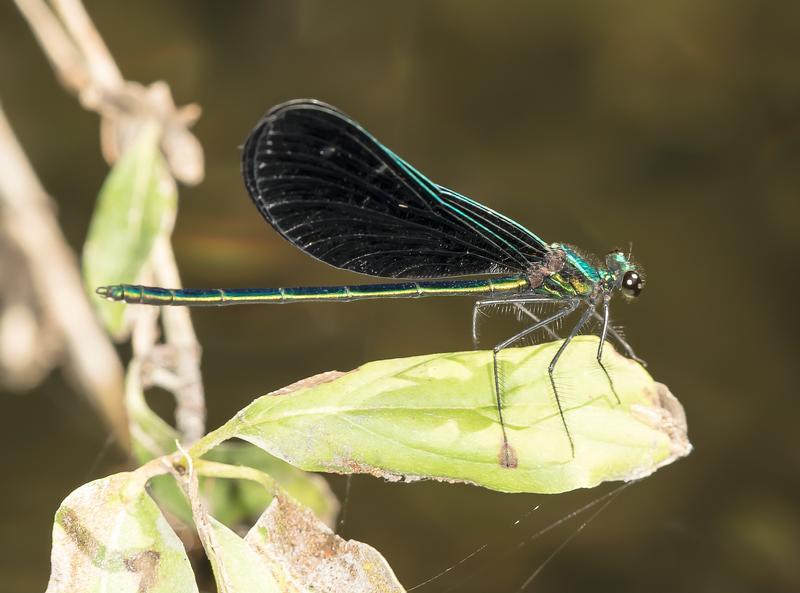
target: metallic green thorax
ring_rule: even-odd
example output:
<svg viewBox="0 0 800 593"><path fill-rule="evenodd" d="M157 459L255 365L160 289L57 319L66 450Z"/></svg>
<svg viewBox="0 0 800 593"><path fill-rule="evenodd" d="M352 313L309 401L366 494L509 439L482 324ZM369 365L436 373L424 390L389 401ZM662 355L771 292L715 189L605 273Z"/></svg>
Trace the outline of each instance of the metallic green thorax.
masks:
<svg viewBox="0 0 800 593"><path fill-rule="evenodd" d="M593 284L597 282L601 279L601 275L598 271L596 267L591 264L585 259L576 253L570 246L559 244L558 247L563 250L566 255L568 263L582 274L587 281Z"/></svg>
<svg viewBox="0 0 800 593"><path fill-rule="evenodd" d="M562 253L563 263L556 269L550 270L543 278L540 286L535 289L536 293L555 298L583 297L591 294L597 284L601 279L601 275L597 268L575 252L571 247L563 244L554 243L550 246L554 253Z"/></svg>
<svg viewBox="0 0 800 593"><path fill-rule="evenodd" d="M591 295L598 287L608 292L619 287L626 272L637 269L632 261L621 250L614 250L605 257L605 267L598 267L579 254L570 246L556 243L551 245L552 250L561 250L565 257L565 265L558 271L546 277L536 292L557 298L570 296L581 297Z"/></svg>

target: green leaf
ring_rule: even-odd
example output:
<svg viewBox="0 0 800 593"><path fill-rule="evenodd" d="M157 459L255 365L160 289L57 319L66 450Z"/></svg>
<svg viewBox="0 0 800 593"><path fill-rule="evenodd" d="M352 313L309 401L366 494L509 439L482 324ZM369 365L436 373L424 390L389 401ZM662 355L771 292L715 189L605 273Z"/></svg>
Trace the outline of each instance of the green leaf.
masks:
<svg viewBox="0 0 800 593"><path fill-rule="evenodd" d="M128 414L132 453L139 463L144 463L176 451L180 436L177 430L168 424L149 407L145 398L141 378L142 374L140 361L133 359L129 364L126 376L125 391L125 404ZM179 519L186 525L192 525L191 510L185 496L172 477L163 475L152 477L149 486L151 495L165 511Z"/></svg>
<svg viewBox="0 0 800 593"><path fill-rule="evenodd" d="M125 404L128 415L132 448L135 457L139 462L143 463L175 451L177 442L180 436L177 430L165 421L149 407L145 398L143 386L141 382L142 373L140 360L132 359L129 364L126 375L125 390Z"/></svg>
<svg viewBox="0 0 800 593"><path fill-rule="evenodd" d="M87 287L108 331L118 339L125 334L124 316L125 305L95 298L94 289L102 285L125 283L136 283L147 261L158 234L171 232L177 203L177 191L174 181L168 172L159 148L160 128L156 122L143 127L137 139L114 166L101 189L83 252L84 275Z"/></svg>
<svg viewBox="0 0 800 593"><path fill-rule="evenodd" d="M336 535L315 517L313 513L282 494L278 494L268 508L244 539L260 556L270 563L274 574L282 586L281 591L296 593L400 593L404 591L387 562L379 552L370 546L353 540L347 541Z"/></svg>
<svg viewBox="0 0 800 593"><path fill-rule="evenodd" d="M212 516L207 516L207 520L197 522L198 529L213 570L217 586L219 593L284 593L273 576L269 562L262 558L239 536Z"/></svg>
<svg viewBox="0 0 800 593"><path fill-rule="evenodd" d="M302 471L248 444L231 442L220 446L206 457L210 460L255 468L271 476L290 495L303 504L312 508L326 524L333 525L339 508L338 501L323 477ZM132 359L126 377L126 407L128 411L132 448L135 457L141 464L176 450L176 444L180 437L179 433L155 413L147 404L142 388L140 362ZM260 485L249 481L201 479L200 488L210 507L210 513L228 525L251 523L266 509L272 495ZM150 482L150 492L163 508L186 524L191 525L191 510L182 491L170 476L156 476Z"/></svg>
<svg viewBox="0 0 800 593"><path fill-rule="evenodd" d="M189 497L193 499L192 508L199 535L212 566L218 590L224 593L278 593L337 593L344 591L351 593L400 593L404 591L385 559L373 547L354 541L346 541L337 536L308 509L299 504L279 490L270 505L244 539L205 511L205 506L193 492L191 483L184 480ZM237 468L212 462L200 462L197 467L232 478L237 472Z"/></svg>
<svg viewBox="0 0 800 593"><path fill-rule="evenodd" d="M156 476L176 480L190 504L194 524L214 573L219 593L317 593L347 591L354 593L399 593L402 589L382 555L367 545L339 538L307 508L297 503L279 488L270 505L245 539L208 513L198 490L198 473L234 480L251 480L269 489L276 488L273 479L254 469L201 460L193 461L180 453L151 461L133 472L120 473L82 486L67 497L56 514L53 532L52 567L47 593L97 592L134 593L197 593L192 567L180 541L146 491L147 482Z"/></svg>
<svg viewBox="0 0 800 593"><path fill-rule="evenodd" d="M57 511L53 530L52 567L47 593L86 592L98 591L163 593L198 592L190 563L182 544L146 491L145 484L153 474L153 466L146 466L134 472L121 473L85 484L67 497Z"/></svg>
<svg viewBox="0 0 800 593"><path fill-rule="evenodd" d="M210 460L233 465L240 465L257 469L273 478L286 493L305 506L309 507L326 524L330 526L334 524L339 508L338 502L326 480L321 476L302 471L271 455L247 443L230 442L222 444L204 457ZM260 485L251 481L216 479L201 479L201 492L211 508L211 513L221 521L229 525L245 523L251 524L264 511L273 496Z"/></svg>
<svg viewBox="0 0 800 593"><path fill-rule="evenodd" d="M597 337L587 336L575 339L556 366L556 381L575 450L573 456L546 370L561 342L504 350L500 355L504 417L508 439L517 463L513 468L500 465L502 437L495 401L489 351L440 354L371 362L350 373L327 373L255 400L224 426L203 438L190 452L196 457L227 438L240 437L303 470L345 473L369 473L391 480L435 479L468 482L505 492L553 493L594 486L605 480L627 480L643 477L691 451L681 405L637 363L624 358L607 345L603 359L622 403L618 405L596 360Z"/></svg>

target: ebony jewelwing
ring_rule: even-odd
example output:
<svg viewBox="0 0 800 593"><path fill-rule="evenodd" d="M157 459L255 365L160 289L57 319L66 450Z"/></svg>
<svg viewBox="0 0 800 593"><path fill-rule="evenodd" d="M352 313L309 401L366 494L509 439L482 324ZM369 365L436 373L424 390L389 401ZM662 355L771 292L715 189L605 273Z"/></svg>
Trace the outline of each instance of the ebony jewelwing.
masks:
<svg viewBox="0 0 800 593"><path fill-rule="evenodd" d="M622 336L609 325L609 302L616 289L629 298L639 296L645 280L629 256L617 249L606 255L603 266L564 243L548 244L520 224L463 195L432 182L338 109L316 100L294 100L273 107L248 136L243 150L242 171L248 193L264 218L289 242L313 257L335 267L375 277L408 280L400 283L321 287L220 289L173 289L128 285L98 287L98 294L115 301L153 305L208 306L465 295L477 298L473 312L473 338L481 307L510 304L523 312L535 322L493 348L493 375L496 404L503 437L500 459L503 466L514 467L517 461L508 443L503 417L497 353L542 328L554 335L551 326L583 305L585 309L549 364L549 379L573 456L575 451L553 373L562 352L592 316L602 322L597 359L619 401L601 355L607 335L614 337L630 357L639 360ZM528 307L540 303L556 304L556 312L540 320Z"/></svg>

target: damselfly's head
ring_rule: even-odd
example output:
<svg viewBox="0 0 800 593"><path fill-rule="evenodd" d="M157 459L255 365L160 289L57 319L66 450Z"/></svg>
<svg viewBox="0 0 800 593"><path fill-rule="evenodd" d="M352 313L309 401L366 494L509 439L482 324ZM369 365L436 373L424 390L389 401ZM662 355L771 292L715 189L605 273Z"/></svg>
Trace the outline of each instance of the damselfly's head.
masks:
<svg viewBox="0 0 800 593"><path fill-rule="evenodd" d="M643 275L631 258L630 253L626 255L622 250L617 249L606 255L606 266L607 278L610 284L615 288L619 289L625 297L631 299L639 296L644 288L645 280Z"/></svg>

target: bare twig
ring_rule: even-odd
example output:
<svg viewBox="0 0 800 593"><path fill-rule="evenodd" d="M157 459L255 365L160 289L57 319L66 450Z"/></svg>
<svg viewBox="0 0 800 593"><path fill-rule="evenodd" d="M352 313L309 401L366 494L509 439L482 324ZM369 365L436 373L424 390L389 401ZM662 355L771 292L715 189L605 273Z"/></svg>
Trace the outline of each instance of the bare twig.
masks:
<svg viewBox="0 0 800 593"><path fill-rule="evenodd" d="M76 260L61 232L54 214L53 205L26 158L1 108L0 111L0 202L2 206L5 236L13 243L26 262L24 269L29 276L36 303L58 333L58 339L63 345L67 368L79 386L99 408L121 444L127 446L126 414L122 404L123 380L122 368L115 351L108 338L99 326L86 298Z"/></svg>
<svg viewBox="0 0 800 593"><path fill-rule="evenodd" d="M9 279L0 283L0 385L14 391L26 391L38 385L63 356L63 341L47 311L38 305L32 280L28 271L29 263L14 239L5 230L7 225L14 225L13 216L8 215L4 207L0 207L0 278ZM8 138L0 140L5 144Z"/></svg>
<svg viewBox="0 0 800 593"><path fill-rule="evenodd" d="M174 352L173 369L179 380L172 391L176 399L176 409L175 416L176 426L183 437L184 442L191 444L203 436L205 429L205 408L204 391L200 369L201 348L197 338L187 309L183 307L165 307L162 311L162 321L167 344ZM180 278L172 249L167 239L163 236L157 242L153 250L152 260L155 279L157 284L167 286L181 286Z"/></svg>
<svg viewBox="0 0 800 593"><path fill-rule="evenodd" d="M85 59L89 70L91 79L104 88L113 89L121 87L123 83L123 78L108 49L87 13L80 0L52 0L52 4L58 12L65 25L66 30L70 32L72 39Z"/></svg>
<svg viewBox="0 0 800 593"><path fill-rule="evenodd" d="M57 18L43 0L15 0L18 8L31 26L33 33L60 79L61 83L70 90L77 93L91 84L91 80L83 58Z"/></svg>
<svg viewBox="0 0 800 593"><path fill-rule="evenodd" d="M200 116L200 108L194 104L179 108L175 106L168 86L160 81L146 87L134 82L125 81L100 35L79 0L50 0L57 16L44 0L15 0L65 88L78 96L83 107L101 114L101 151L108 162L113 163L130 145L145 122L156 120L161 125L161 148L167 159L172 176L185 183L196 184L203 178L203 148L188 129ZM158 383L174 393L177 402L176 421L185 442L191 442L203 435L205 420L204 395L199 365L200 349L187 310L176 309L163 312L165 345L156 344L158 316L144 315L150 323L134 323L135 358L148 363L140 365L151 379L168 376L174 378ZM166 235L156 242L149 265L157 280L176 287L181 286L170 244Z"/></svg>

